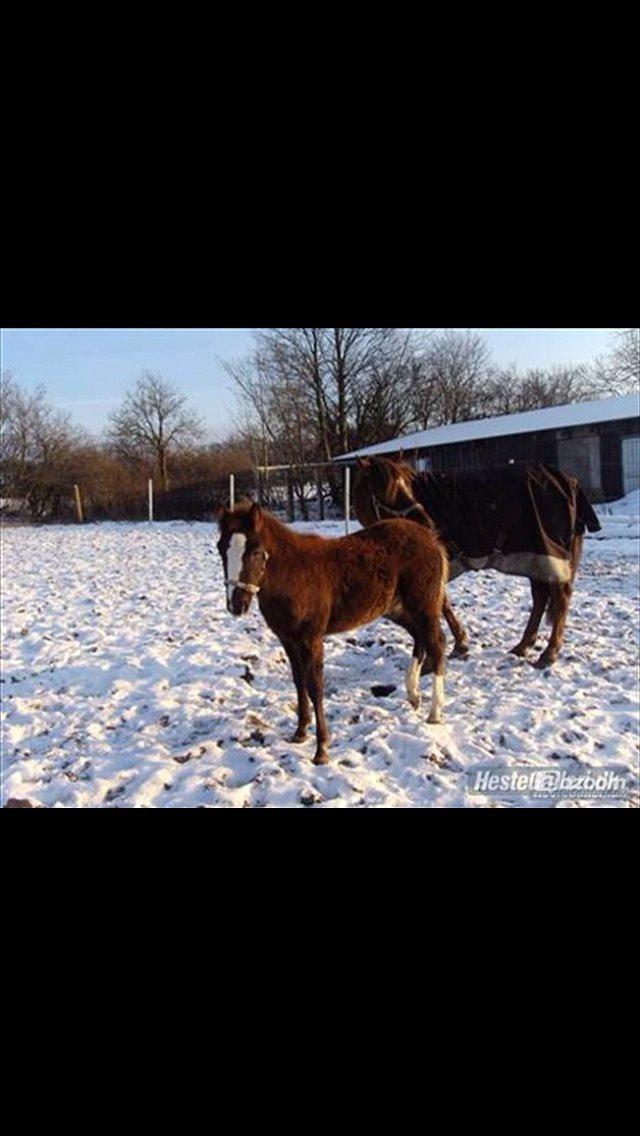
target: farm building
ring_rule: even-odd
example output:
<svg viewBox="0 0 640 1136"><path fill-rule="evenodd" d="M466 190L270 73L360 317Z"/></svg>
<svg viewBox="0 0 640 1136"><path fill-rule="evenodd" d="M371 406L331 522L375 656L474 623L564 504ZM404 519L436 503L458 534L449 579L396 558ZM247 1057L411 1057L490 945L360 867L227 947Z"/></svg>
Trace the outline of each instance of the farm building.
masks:
<svg viewBox="0 0 640 1136"><path fill-rule="evenodd" d="M509 463L547 463L577 477L592 500L615 500L640 487L640 395L629 395L554 407L510 415L463 422L429 429L380 443L343 456L342 461L368 455L394 456L400 453L418 469L438 472L471 471Z"/></svg>

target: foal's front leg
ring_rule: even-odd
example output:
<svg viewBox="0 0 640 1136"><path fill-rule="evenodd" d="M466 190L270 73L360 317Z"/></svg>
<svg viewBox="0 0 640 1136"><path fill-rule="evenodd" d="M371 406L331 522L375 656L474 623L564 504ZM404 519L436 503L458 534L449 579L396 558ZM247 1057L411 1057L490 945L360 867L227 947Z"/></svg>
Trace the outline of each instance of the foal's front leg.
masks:
<svg viewBox="0 0 640 1136"><path fill-rule="evenodd" d="M314 764L325 764L329 762L328 745L329 736L323 706L323 640L320 638L299 644L299 655L305 683L313 704L315 713L317 742Z"/></svg>
<svg viewBox="0 0 640 1136"><path fill-rule="evenodd" d="M292 739L292 743L301 743L306 739L308 726L311 719L309 699L306 686L306 681L300 659L298 645L293 641L281 641L288 656L297 693L297 701L298 725Z"/></svg>

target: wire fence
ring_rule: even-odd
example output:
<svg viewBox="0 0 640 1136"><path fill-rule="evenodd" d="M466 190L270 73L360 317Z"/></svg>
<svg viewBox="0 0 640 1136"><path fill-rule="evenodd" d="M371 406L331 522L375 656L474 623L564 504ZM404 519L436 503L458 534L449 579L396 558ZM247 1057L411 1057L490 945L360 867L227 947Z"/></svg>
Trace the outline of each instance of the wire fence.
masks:
<svg viewBox="0 0 640 1136"><path fill-rule="evenodd" d="M351 470L342 463L321 463L307 467L275 466L240 471L218 478L164 490L152 478L138 491L118 496L117 500L100 501L79 483L52 498L45 509L35 515L29 500L9 499L0 500L0 514L4 523L44 522L151 521L155 522L175 520L213 522L221 505L232 505L243 499L254 500L286 521L316 521L345 519L346 532L351 514L350 504Z"/></svg>
<svg viewBox="0 0 640 1136"><path fill-rule="evenodd" d="M0 498L0 513L3 523L45 522L142 521L214 521L219 506L246 498L254 500L286 521L319 521L344 519L346 531L351 516L352 469L347 462L309 463L303 466L261 466L163 491L155 480L134 492L102 500L79 484L53 497L44 510L36 514L27 500ZM573 469L566 463L558 467L577 476L589 500L594 503L618 499L640 485L639 463L599 460L595 485L589 481L590 469ZM404 459L415 465L417 472L482 474L501 463L482 464L476 454L450 464L440 454L434 464L418 455L404 455ZM530 457L515 457L502 465L532 465Z"/></svg>

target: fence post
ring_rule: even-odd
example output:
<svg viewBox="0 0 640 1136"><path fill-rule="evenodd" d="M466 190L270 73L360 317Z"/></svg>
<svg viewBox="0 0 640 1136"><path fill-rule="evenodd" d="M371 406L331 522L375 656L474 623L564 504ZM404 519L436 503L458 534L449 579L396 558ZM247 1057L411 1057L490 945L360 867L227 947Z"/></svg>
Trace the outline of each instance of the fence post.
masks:
<svg viewBox="0 0 640 1136"><path fill-rule="evenodd" d="M235 476L232 472L229 477L229 487L230 509L233 510L235 506Z"/></svg>
<svg viewBox="0 0 640 1136"><path fill-rule="evenodd" d="M316 480L318 504L319 518L322 522L325 518L324 508L323 485L322 472L320 466L316 471Z"/></svg>
<svg viewBox="0 0 640 1136"><path fill-rule="evenodd" d="M79 486L74 483L75 505L76 505L77 519L79 523L83 523L83 513L80 492Z"/></svg>
<svg viewBox="0 0 640 1136"><path fill-rule="evenodd" d="M261 472L259 468L256 471L257 492L258 502L260 506L263 506L264 502L263 481Z"/></svg>
<svg viewBox="0 0 640 1136"><path fill-rule="evenodd" d="M148 480L148 516L149 522L153 522L153 482L150 477Z"/></svg>
<svg viewBox="0 0 640 1136"><path fill-rule="evenodd" d="M290 469L287 469L287 489L288 511L288 518L289 522L293 522L295 518L294 494L292 477Z"/></svg>
<svg viewBox="0 0 640 1136"><path fill-rule="evenodd" d="M350 503L350 475L351 471L349 465L346 465L345 470L345 534L349 535Z"/></svg>

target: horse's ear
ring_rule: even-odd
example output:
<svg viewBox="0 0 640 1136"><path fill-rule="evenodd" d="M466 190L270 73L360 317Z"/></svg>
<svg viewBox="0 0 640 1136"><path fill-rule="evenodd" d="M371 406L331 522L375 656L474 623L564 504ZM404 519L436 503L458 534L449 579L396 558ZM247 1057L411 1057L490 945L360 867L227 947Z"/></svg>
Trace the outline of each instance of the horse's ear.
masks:
<svg viewBox="0 0 640 1136"><path fill-rule="evenodd" d="M362 470L367 469L370 463L370 458L363 458L358 456L356 460L358 468Z"/></svg>
<svg viewBox="0 0 640 1136"><path fill-rule="evenodd" d="M249 512L249 522L251 530L258 534L261 530L264 523L264 516L259 504L253 503Z"/></svg>

